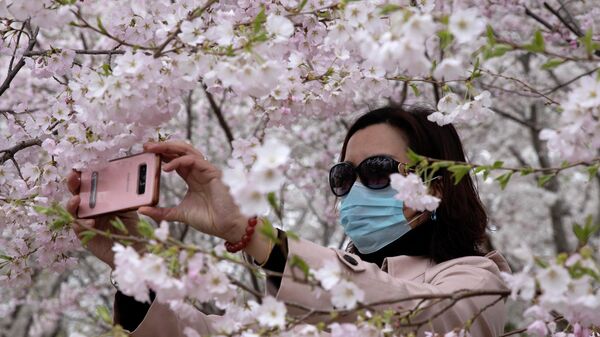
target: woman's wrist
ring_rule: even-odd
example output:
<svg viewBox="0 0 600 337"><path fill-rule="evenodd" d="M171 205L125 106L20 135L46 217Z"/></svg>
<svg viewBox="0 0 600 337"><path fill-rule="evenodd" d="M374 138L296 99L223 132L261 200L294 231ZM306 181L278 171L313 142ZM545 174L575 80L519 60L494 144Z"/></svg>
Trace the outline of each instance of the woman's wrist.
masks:
<svg viewBox="0 0 600 337"><path fill-rule="evenodd" d="M267 259L273 246L273 244L269 238L261 233L263 224L262 218L258 217L254 228L254 232L247 243L242 250L252 257L256 263L261 264ZM249 218L244 217L238 220L238 224L234 227L236 228L235 233L232 233L226 241L233 243L234 242L239 242L246 233L246 229L249 223Z"/></svg>

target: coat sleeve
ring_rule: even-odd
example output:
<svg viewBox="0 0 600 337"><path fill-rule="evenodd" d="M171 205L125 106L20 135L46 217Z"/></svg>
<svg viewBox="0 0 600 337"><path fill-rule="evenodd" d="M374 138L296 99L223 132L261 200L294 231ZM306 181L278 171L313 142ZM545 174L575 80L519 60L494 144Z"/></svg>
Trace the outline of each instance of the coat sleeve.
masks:
<svg viewBox="0 0 600 337"><path fill-rule="evenodd" d="M154 300L155 294L151 293L151 304L138 302L131 297L125 295L118 291L115 296L114 307L114 320L115 324L120 324L125 330L132 331L131 336L158 336L181 337L185 336L185 329L188 327L195 330L199 335L203 336L216 333L213 326L215 322L219 320L220 316L216 315L207 315L199 311L193 313L192 317L185 318L178 315L166 304ZM282 273L286 264L287 250L287 238L284 231L278 230L278 237L282 243L274 246L269 258L265 265L270 270ZM267 287L275 289L279 287L281 281L281 277L273 276L267 278Z"/></svg>
<svg viewBox="0 0 600 337"><path fill-rule="evenodd" d="M386 301L388 304L375 305L379 309L392 309L403 311L414 309L420 301L419 299L395 302L390 304L390 300L401 299L410 296L444 294L451 293L459 290L506 289L498 273L493 273L493 267L497 268L490 259L477 257L482 265L450 264L448 268L437 268L436 274L427 282L412 281L393 277L375 264L362 261L358 256L339 250L323 247L303 239L294 240L288 239L288 262L285 267L282 281L279 289L272 290L272 294L279 300L288 303L288 314L295 316L306 315L307 309L320 310L333 310L330 292L319 291L300 281L296 281L304 275L289 259L299 258L315 269L320 268L326 260L336 261L340 266L344 278L356 284L365 293L364 304L375 304ZM420 303L419 308L423 308L408 322L430 321L418 330L420 337L426 331L444 333L464 326L467 320L475 318L470 329L472 336L499 336L502 332L506 314L503 300L495 301L500 297L495 295L471 297L459 300L447 309L444 308L452 303L447 300L433 300ZM324 317L310 316L305 322L316 323ZM340 317L339 321L355 321L353 316ZM416 329L406 324L399 328L408 331ZM442 310L443 314L435 314Z"/></svg>
<svg viewBox="0 0 600 337"><path fill-rule="evenodd" d="M151 304L146 304L140 303L124 295L116 294L114 304L115 324L121 324L125 330L130 331L130 336L137 337L185 337L184 329L189 328L194 330L201 336L215 333L212 326L214 321L220 316L214 315L207 315L199 311L194 311L190 317L184 317L178 314L170 308L168 304L153 300ZM133 320L133 318L140 316L138 321ZM139 307L144 305L144 309Z"/></svg>

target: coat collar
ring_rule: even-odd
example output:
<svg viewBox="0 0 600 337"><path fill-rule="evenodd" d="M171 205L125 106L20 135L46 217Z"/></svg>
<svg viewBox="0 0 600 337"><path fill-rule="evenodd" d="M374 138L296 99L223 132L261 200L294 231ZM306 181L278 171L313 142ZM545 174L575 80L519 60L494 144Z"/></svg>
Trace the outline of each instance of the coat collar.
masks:
<svg viewBox="0 0 600 337"><path fill-rule="evenodd" d="M509 265L504 257L498 251L494 250L483 256L470 256L453 259L439 264L436 264L426 256L409 256L403 255L385 258L382 265L381 269L387 272L394 277L407 280L414 280L424 275L428 271L434 273L456 264L467 264L477 266L483 268L489 268L492 272L495 268L495 271L511 272Z"/></svg>
<svg viewBox="0 0 600 337"><path fill-rule="evenodd" d="M386 257L383 262L381 270L388 272L391 276L402 279L411 280L415 279L423 275L427 269L427 268L435 264L430 259L424 256L415 256L399 255L401 256Z"/></svg>

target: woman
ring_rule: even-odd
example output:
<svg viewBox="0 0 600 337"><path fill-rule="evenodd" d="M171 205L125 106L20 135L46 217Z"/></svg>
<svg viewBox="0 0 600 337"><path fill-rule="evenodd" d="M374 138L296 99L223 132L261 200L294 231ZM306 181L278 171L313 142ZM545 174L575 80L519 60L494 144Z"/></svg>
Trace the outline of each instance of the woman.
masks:
<svg viewBox="0 0 600 337"><path fill-rule="evenodd" d="M390 303L390 300L420 295L429 296L452 293L461 290L505 290L504 285L499 275L500 271L508 271L508 265L500 254L493 252L484 256L479 248L484 239L487 217L469 175L454 186L450 172L439 170L430 187L432 193L442 199L435 213L413 211L392 196L396 193L389 186L389 174L399 172L405 174L402 163L408 163L406 151L410 149L421 155L445 160L466 161L460 140L453 125L440 126L427 120L429 110L420 108L407 110L400 107L386 107L363 114L350 128L342 146L341 159L330 171L330 182L333 193L341 197L340 220L352 242L346 251L325 248L309 241L287 239L284 231L278 230L281 245L274 245L263 235L244 236L250 221L242 215L221 179L221 171L206 160L198 150L183 142L148 143L143 146L146 151L160 154L165 161L164 170L177 172L188 184L188 191L181 203L173 208L142 207L138 211L157 220L181 221L200 231L226 240L230 249L242 248L258 264L270 270L283 272L283 278L268 278L268 291L279 300L315 309L333 309L329 294L315 295L308 285L292 280L293 267L286 261L296 254L316 270L327 261L335 261L351 281L364 291L364 303L388 302L377 307L410 310L418 305L419 299ZM421 305L410 322L431 321L419 327L419 336L428 331L444 333L464 326L466 321L473 320L470 329L472 336L497 336L502 333L506 314L503 300L497 295L463 297L452 305L449 299ZM216 318L199 312L194 319L181 318L162 303L142 304L118 292L115 299L115 321L138 336L183 336L183 329L188 325L203 334L213 333L212 322ZM94 238L87 246L91 252L113 267L112 242L104 238ZM68 179L69 188L74 195L68 204L68 210L75 215L78 203L78 174L72 173ZM131 229L135 228L137 213L119 214ZM86 223L100 228L107 227L108 217L104 216ZM300 315L307 312L289 305L290 315ZM75 224L74 229L78 233L84 229ZM354 317L339 317L351 321Z"/></svg>

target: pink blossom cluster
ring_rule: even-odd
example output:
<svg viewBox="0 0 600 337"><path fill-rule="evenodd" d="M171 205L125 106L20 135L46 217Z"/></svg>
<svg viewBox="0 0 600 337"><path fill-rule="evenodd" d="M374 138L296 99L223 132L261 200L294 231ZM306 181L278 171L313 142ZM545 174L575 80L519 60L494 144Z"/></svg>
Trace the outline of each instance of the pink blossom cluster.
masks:
<svg viewBox="0 0 600 337"><path fill-rule="evenodd" d="M0 164L0 298L22 299L35 274L43 271L64 272L74 266L78 241L67 227L53 228L51 219L34 211L33 206L63 202L68 194L63 180L69 170L97 164L117 156L138 151L141 141L162 138L173 124L181 128L182 114L201 115L199 130L207 144L221 145L208 157L229 158L216 136L205 136L211 114L204 90L227 108L225 119L234 128L233 152L224 176L244 214L268 213L270 205L266 196L286 188L298 197L286 201L292 215L333 201L320 195L327 168L335 159L347 120L361 110L387 102L406 103L434 100L437 111L428 119L441 125L452 123L469 127L473 135L481 125L497 130L492 138L503 139L506 125L495 122L497 108L535 106L552 112L540 137L559 161L592 160L600 147L600 82L593 71L562 90L544 87L555 77L567 81L582 69L597 67L597 59L589 58L579 36L558 24L553 31L543 31L544 51L532 63L538 70L526 75L516 65L528 55L521 47L488 59L480 52L491 45L488 24L498 45L502 39L519 46L531 43L537 27L534 19L524 19L524 7L536 12L546 21L555 22L538 1L416 1L384 1L340 2L332 0L237 1L179 1L121 0L105 2L24 1L0 0L0 70L8 75L23 58L23 67L0 96L0 150L23 147ZM249 308L229 304L237 294L224 272L227 267L199 254L177 256L185 271L181 276L170 273L164 256L152 254L140 255L130 247L116 246L117 267L113 275L122 288L140 301L147 301L150 288L176 311L183 313L195 310L185 299L216 303L227 312L222 319L222 327L234 329L254 321L263 327L284 327L283 304L270 298ZM591 325L599 325L593 310L598 310L597 281L585 275L575 277L573 267L599 272L591 257L575 256L539 269L529 262L523 271L505 277L516 297L537 304L528 310L530 333L561 335L549 314L553 309L564 314L577 336L588 334ZM362 300L363 292L332 268L313 272L325 290L333 290L331 303L340 308L353 308ZM439 202L414 175L393 178L393 184L410 207L433 210ZM591 29L593 41L598 41L597 9L576 3L582 30ZM335 323L330 326L332 336L370 335L373 326ZM317 210L312 231L321 230L321 224L336 224L334 208ZM313 325L300 325L287 335L317 336L321 334ZM9 315L20 300L0 304L0 317ZM542 66L562 55L565 61L550 71ZM169 234L165 223L154 234L163 242ZM57 317L49 314L39 325L48 330ZM489 139L490 148L505 148ZM450 332L447 336L463 336L465 332Z"/></svg>
<svg viewBox="0 0 600 337"><path fill-rule="evenodd" d="M511 274L503 272L503 277L512 290L511 298L523 300L531 304L524 314L531 322L528 326L528 333L537 336L593 336L593 332L589 328L600 324L600 317L597 313L600 309L600 291L598 287L598 275L600 275L600 268L590 251L591 247L584 247L580 252L569 256L565 254L553 261L536 264L531 251L524 247L517 252L525 264L522 270ZM560 320L566 321L573 329L572 333L559 328ZM562 318L558 319L553 313L561 313Z"/></svg>

